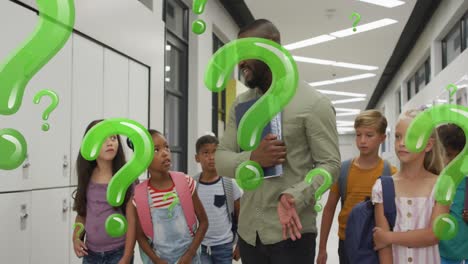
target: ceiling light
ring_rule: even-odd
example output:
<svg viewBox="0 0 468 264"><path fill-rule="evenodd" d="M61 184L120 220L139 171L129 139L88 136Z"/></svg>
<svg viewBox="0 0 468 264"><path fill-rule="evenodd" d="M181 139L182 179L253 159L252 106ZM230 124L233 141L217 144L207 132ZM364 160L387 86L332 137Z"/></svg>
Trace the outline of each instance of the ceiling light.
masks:
<svg viewBox="0 0 468 264"><path fill-rule="evenodd" d="M170 66L165 66L165 71L168 72L170 71Z"/></svg>
<svg viewBox="0 0 468 264"><path fill-rule="evenodd" d="M358 1L364 2L381 6L389 8L391 8L405 4L405 2L397 0L360 0Z"/></svg>
<svg viewBox="0 0 468 264"><path fill-rule="evenodd" d="M360 109L350 108L335 108L336 111L340 111L353 112L358 112L362 111Z"/></svg>
<svg viewBox="0 0 468 264"><path fill-rule="evenodd" d="M326 85L338 83L347 82L361 79L370 78L376 76L375 74L371 73L367 73L365 74L357 75L341 78L330 80L323 81L317 82L312 82L308 84L313 87Z"/></svg>
<svg viewBox="0 0 468 264"><path fill-rule="evenodd" d="M359 98L354 98L339 100L332 101L332 104L339 104L355 102L364 101L367 99L361 97Z"/></svg>
<svg viewBox="0 0 468 264"><path fill-rule="evenodd" d="M330 35L337 37L344 37L356 34L386 26L393 24L398 22L398 21L391 19L386 18L377 21L365 24L355 27L357 31L353 31L353 28L350 28L332 33Z"/></svg>
<svg viewBox="0 0 468 264"><path fill-rule="evenodd" d="M344 96L357 97L366 97L366 94L355 93L345 92L338 91L326 90L316 90L324 94L340 95Z"/></svg>
<svg viewBox="0 0 468 264"><path fill-rule="evenodd" d="M337 113L336 116L350 116L359 114L361 112L347 112L343 113Z"/></svg>
<svg viewBox="0 0 468 264"><path fill-rule="evenodd" d="M297 62L302 62L316 64L325 65L329 65L337 67L349 68L354 69L369 70L369 71L378 69L378 67L374 66L355 64L342 62L338 62L329 60L324 60L313 58L304 57L298 56L293 56L294 60Z"/></svg>
<svg viewBox="0 0 468 264"><path fill-rule="evenodd" d="M323 35L316 37L293 43L283 46L288 50L292 50L308 46L314 45L328 41L336 39L337 38L329 35Z"/></svg>

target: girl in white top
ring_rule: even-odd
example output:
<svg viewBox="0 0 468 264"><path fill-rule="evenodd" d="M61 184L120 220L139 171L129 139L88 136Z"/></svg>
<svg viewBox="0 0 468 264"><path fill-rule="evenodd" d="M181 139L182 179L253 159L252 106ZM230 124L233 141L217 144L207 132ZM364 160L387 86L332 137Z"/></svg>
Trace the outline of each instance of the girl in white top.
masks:
<svg viewBox="0 0 468 264"><path fill-rule="evenodd" d="M449 207L436 202L434 196L434 187L438 176L444 167L442 147L435 130L431 136L424 150L419 153L411 153L406 148L404 139L407 129L414 118L420 111L412 110L401 115L397 123L395 131L395 151L400 162L400 171L393 176L395 188L395 200L397 211L396 222L392 233L384 214L381 183L378 179L372 190L372 200L375 205L376 228L374 230L374 237L375 249L379 251L380 263L419 263L436 264L440 263L440 259L438 247L438 240L432 230L432 225L436 217L441 214L449 212Z"/></svg>

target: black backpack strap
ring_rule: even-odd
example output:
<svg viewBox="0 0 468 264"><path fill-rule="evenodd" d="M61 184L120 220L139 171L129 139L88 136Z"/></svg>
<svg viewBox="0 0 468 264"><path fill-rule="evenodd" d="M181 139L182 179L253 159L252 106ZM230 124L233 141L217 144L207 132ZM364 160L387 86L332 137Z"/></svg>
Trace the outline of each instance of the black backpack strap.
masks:
<svg viewBox="0 0 468 264"><path fill-rule="evenodd" d="M349 170L351 166L353 159L350 159L343 161L341 164L340 172L338 180L338 184L340 197L341 201L341 206L343 207L345 199L346 199L347 177L348 179Z"/></svg>
<svg viewBox="0 0 468 264"><path fill-rule="evenodd" d="M392 176L381 176L380 179L381 179L382 189L383 202L384 210L384 214L389 224L391 232L395 226L396 216L395 191L394 184Z"/></svg>

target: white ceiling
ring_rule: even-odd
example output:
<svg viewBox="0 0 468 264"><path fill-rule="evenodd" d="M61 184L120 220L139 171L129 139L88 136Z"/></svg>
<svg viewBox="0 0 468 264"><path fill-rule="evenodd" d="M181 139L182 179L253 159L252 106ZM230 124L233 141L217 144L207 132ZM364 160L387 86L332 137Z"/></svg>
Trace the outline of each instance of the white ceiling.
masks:
<svg viewBox="0 0 468 264"><path fill-rule="evenodd" d="M273 22L280 29L282 42L284 46L292 43L345 29L352 28L354 20L349 17L354 11L361 15L360 25L386 18L397 20L395 24L322 43L290 51L293 56L299 56L350 63L377 66L377 70L369 71L297 62L300 79L309 82L316 82L373 72L376 76L371 78L342 83L316 87L316 89L341 91L367 94L366 101L340 104L336 104L335 108L355 108L364 110L396 45L414 7L416 0L405 0L406 4L392 8L388 8L355 0L291 0L287 1L269 0L244 0L255 18L265 18ZM350 121L354 120L355 115L349 116L337 117L338 120ZM348 99L352 97L330 95L331 100Z"/></svg>

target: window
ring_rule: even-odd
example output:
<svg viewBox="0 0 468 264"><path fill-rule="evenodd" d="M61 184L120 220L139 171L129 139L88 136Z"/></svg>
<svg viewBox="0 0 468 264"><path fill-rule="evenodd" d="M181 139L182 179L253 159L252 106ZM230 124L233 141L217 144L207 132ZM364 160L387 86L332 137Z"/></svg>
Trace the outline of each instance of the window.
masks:
<svg viewBox="0 0 468 264"><path fill-rule="evenodd" d="M188 25L188 8L179 0L165 0L165 6L164 19L166 27L166 30L168 30L172 33L178 37L183 40L188 41L188 34L189 30Z"/></svg>
<svg viewBox="0 0 468 264"><path fill-rule="evenodd" d="M430 82L431 74L430 57L425 60L425 61L416 71L414 75L410 77L410 78L407 83L407 101L408 101L416 94L420 91Z"/></svg>
<svg viewBox="0 0 468 264"><path fill-rule="evenodd" d="M188 60L188 45L184 32L188 32L188 24L184 14L188 13L188 8L179 1L171 0L165 2L166 34L165 57L164 105L164 133L168 141L172 154L172 169L178 171L186 171L187 167L187 141L188 135L187 131L188 121Z"/></svg>
<svg viewBox="0 0 468 264"><path fill-rule="evenodd" d="M411 99L414 94L414 90L415 84L414 75L407 83L407 98L406 98L408 102Z"/></svg>
<svg viewBox="0 0 468 264"><path fill-rule="evenodd" d="M212 131L217 137L221 137L225 129L226 125L226 88L222 92L216 93L212 93ZM225 43L220 40L214 33L213 36L213 54L225 44Z"/></svg>
<svg viewBox="0 0 468 264"><path fill-rule="evenodd" d="M443 69L449 64L459 55L466 49L468 42L468 27L467 29L468 21L468 12L461 20L456 23L452 29L442 41L442 49Z"/></svg>
<svg viewBox="0 0 468 264"><path fill-rule="evenodd" d="M398 112L398 114L400 114L402 110L402 106L401 93L401 89L399 89L396 94L396 101Z"/></svg>
<svg viewBox="0 0 468 264"><path fill-rule="evenodd" d="M425 62L417 71L414 78L415 80L415 94L416 94L424 88L430 81L430 76L431 72L430 65L430 58L428 58Z"/></svg>

